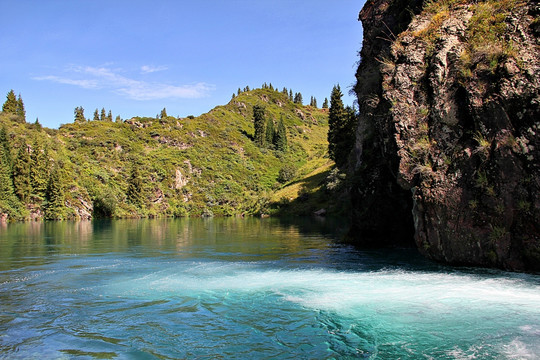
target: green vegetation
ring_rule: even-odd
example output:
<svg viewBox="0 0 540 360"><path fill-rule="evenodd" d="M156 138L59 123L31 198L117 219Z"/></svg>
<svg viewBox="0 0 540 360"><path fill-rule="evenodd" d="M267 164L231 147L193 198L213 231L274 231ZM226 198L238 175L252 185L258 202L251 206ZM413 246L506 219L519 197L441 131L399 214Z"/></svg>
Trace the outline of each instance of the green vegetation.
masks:
<svg viewBox="0 0 540 360"><path fill-rule="evenodd" d="M330 158L335 161L336 165L340 168L344 167L347 163L348 157L354 145L356 124L357 122L356 115L353 109L349 107L345 108L342 101L342 94L339 84L332 89L329 112L329 133L328 131L329 154Z"/></svg>
<svg viewBox="0 0 540 360"><path fill-rule="evenodd" d="M462 0L433 0L425 3L424 12L431 16L430 23L421 30L417 31L414 35L421 38L426 42L428 50L426 55L430 56L437 40L441 35L442 23L451 16L451 12L460 6L467 5L472 14L467 26L466 37L467 48L461 55L462 68L461 73L465 79L471 76L474 69L494 72L500 62L507 58L513 57L517 59L518 56L511 41L504 37L508 24L506 20L513 9L525 2L521 0L488 0L473 2Z"/></svg>
<svg viewBox="0 0 540 360"><path fill-rule="evenodd" d="M95 110L93 120L85 119L83 107L75 107L73 123L62 125L58 130L43 128L38 122L31 124L20 120L20 116L8 111L0 113L0 205L0 213L12 220L33 218L66 219L94 217L219 216L236 216L266 213L277 214L279 200L274 195L303 180L319 168L326 172L333 164L327 157L328 116L325 111L290 101L290 90L278 91L270 84L264 89L243 89L228 103L198 117L177 118L168 115L165 108L155 118L141 117L112 121L112 111ZM254 125L254 114L262 109L262 145L256 142L258 134ZM8 110L13 99L9 95ZM303 194L291 194L292 199Z"/></svg>

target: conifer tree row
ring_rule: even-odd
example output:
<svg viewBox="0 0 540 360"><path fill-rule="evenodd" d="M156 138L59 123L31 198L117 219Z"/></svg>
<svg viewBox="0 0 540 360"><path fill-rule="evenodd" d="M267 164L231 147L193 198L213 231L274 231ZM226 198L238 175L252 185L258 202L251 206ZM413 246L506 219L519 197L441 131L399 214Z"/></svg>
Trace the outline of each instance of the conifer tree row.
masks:
<svg viewBox="0 0 540 360"><path fill-rule="evenodd" d="M76 107L74 111L75 118L75 122L85 122L86 120L84 113L84 108L81 106L77 107Z"/></svg>
<svg viewBox="0 0 540 360"><path fill-rule="evenodd" d="M275 129L273 120L271 119L265 120L264 107L256 104L253 109L253 118L255 131L254 138L255 143L261 148L273 145L276 150L282 151L286 151L287 147L287 133L285 125L284 126L283 116L280 117L280 121L276 131Z"/></svg>
<svg viewBox="0 0 540 360"><path fill-rule="evenodd" d="M14 115L18 117L18 121L22 123L26 122L26 113L21 95L19 94L18 99L15 95L14 90L10 90L6 96L6 100L2 107L2 112Z"/></svg>

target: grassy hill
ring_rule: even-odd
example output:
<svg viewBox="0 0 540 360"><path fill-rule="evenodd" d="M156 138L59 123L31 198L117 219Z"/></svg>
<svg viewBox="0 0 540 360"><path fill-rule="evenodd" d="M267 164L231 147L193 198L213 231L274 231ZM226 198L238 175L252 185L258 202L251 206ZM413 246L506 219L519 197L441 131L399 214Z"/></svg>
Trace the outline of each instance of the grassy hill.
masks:
<svg viewBox="0 0 540 360"><path fill-rule="evenodd" d="M324 205L328 197L321 190L332 164L327 157L327 114L325 110L293 103L284 93L265 88L240 93L226 105L220 106L198 117L178 118L172 117L152 118L134 118L119 122L103 121L76 122L64 125L57 130L43 128L37 124L24 123L11 114L0 113L0 124L6 131L9 140L11 157L15 159L18 150L22 145L30 152L46 152L49 161L47 177L56 169L59 174L64 206L54 218L124 217L185 216L224 216L289 213L303 214ZM264 106L266 119L278 123L282 117L287 129L288 149L284 151L275 150L272 145L260 149L253 141L253 108L256 104ZM48 198L33 191L28 201L0 200L0 211L12 219L39 218L47 214ZM135 204L128 195L135 175L139 178L138 192L142 200ZM301 197L300 206L294 204Z"/></svg>

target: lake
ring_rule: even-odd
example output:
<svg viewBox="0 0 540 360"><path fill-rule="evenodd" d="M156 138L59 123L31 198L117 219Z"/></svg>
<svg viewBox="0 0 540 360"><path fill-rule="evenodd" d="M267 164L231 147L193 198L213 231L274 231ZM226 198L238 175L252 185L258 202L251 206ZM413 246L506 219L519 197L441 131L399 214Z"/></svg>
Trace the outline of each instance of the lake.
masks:
<svg viewBox="0 0 540 360"><path fill-rule="evenodd" d="M427 261L412 250L362 251L340 243L347 224L331 219L215 219L133 220L2 224L0 228L0 358L13 359L344 359L538 359L540 352L540 276L481 269L447 267Z"/></svg>

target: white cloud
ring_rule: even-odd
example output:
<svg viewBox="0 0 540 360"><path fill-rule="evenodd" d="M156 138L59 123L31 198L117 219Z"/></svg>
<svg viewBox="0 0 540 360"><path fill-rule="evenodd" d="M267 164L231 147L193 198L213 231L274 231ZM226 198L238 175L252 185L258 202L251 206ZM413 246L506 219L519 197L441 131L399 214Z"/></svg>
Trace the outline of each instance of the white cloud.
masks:
<svg viewBox="0 0 540 360"><path fill-rule="evenodd" d="M95 80L85 80L81 79L81 80L65 78L57 76L53 76L51 75L49 76L35 77L32 79L37 80L45 80L52 81L58 83L71 85L75 85L86 89L93 89L98 88L98 82Z"/></svg>
<svg viewBox="0 0 540 360"><path fill-rule="evenodd" d="M120 71L104 67L79 66L69 67L66 71L73 77L62 77L53 75L37 77L34 77L35 80L42 80L77 86L87 89L108 89L116 93L131 99L138 100L152 100L170 98L197 98L206 97L215 87L209 84L201 83L186 85L175 85L159 83L155 83L129 78L119 74ZM157 69L148 67L148 70ZM144 65L141 69L145 69Z"/></svg>
<svg viewBox="0 0 540 360"><path fill-rule="evenodd" d="M167 70L169 68L166 66L159 66L145 65L141 67L141 72L144 73L150 73Z"/></svg>

